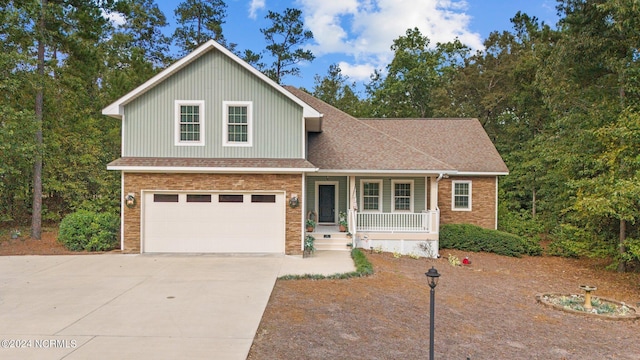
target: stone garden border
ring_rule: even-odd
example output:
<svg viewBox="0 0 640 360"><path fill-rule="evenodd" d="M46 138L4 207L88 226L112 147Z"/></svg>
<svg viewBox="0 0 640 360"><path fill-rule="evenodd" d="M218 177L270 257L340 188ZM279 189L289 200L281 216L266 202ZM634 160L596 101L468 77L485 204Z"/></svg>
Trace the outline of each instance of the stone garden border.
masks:
<svg viewBox="0 0 640 360"><path fill-rule="evenodd" d="M600 314L575 310L551 303L543 299L546 296L553 296L557 297L562 296L566 296L579 295L577 294L555 293L540 293L535 296L537 302L546 306L569 313L579 315L595 317L603 319L620 321L623 320L636 320L640 318L640 315L636 307L623 302L607 298L594 296L591 298L612 303L619 306L624 305L630 309L631 313L627 315L614 316L606 314Z"/></svg>

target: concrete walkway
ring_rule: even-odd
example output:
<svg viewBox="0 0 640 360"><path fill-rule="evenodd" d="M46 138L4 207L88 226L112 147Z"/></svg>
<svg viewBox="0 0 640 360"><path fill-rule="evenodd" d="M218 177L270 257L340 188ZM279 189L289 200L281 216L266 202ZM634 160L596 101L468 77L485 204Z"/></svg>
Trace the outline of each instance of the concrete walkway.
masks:
<svg viewBox="0 0 640 360"><path fill-rule="evenodd" d="M330 252L308 259L293 256L269 255L216 256L212 255L120 255L30 256L0 257L0 359L246 359L249 349L277 277L289 273L317 273L330 274L354 267L347 251L337 255Z"/></svg>

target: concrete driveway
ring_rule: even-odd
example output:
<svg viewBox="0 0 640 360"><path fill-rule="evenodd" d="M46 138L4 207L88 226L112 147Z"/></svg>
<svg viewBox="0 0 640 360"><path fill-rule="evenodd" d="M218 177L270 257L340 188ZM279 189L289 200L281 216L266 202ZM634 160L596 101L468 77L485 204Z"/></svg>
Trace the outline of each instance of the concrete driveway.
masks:
<svg viewBox="0 0 640 360"><path fill-rule="evenodd" d="M176 256L121 255L106 254L102 255L0 257L0 359L245 359L248 353L277 276L286 257L282 256L212 256L208 255Z"/></svg>

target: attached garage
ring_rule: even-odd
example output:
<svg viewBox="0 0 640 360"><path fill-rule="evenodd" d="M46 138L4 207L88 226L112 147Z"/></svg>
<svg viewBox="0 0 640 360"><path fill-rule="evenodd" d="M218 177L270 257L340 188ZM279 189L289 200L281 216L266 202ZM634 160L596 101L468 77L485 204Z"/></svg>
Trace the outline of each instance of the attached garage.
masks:
<svg viewBox="0 0 640 360"><path fill-rule="evenodd" d="M142 252L149 253L285 253L285 192L191 192L169 191L144 191L141 219Z"/></svg>

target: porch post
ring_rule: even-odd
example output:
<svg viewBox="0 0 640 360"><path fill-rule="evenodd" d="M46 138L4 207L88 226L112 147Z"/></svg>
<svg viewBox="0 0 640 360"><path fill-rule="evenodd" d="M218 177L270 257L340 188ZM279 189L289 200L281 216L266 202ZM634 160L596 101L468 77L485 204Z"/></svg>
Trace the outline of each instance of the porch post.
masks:
<svg viewBox="0 0 640 360"><path fill-rule="evenodd" d="M432 212L433 211L437 210L438 198L438 188L437 177L435 176L431 176L430 178L429 176L430 182L430 204L429 208Z"/></svg>
<svg viewBox="0 0 640 360"><path fill-rule="evenodd" d="M348 200L348 230L354 238L357 231L357 226L356 222L357 222L356 212L357 208L356 189L356 185L355 176L349 176L348 179L349 199Z"/></svg>

